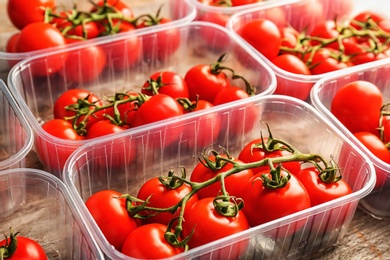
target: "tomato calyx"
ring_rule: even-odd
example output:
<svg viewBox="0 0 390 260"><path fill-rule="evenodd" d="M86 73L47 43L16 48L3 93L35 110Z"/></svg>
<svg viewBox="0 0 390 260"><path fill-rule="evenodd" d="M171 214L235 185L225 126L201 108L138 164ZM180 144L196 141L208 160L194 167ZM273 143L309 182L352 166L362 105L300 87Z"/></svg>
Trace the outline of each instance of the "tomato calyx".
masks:
<svg viewBox="0 0 390 260"><path fill-rule="evenodd" d="M229 196L222 195L215 198L214 197L213 204L215 209L220 215L228 217L233 217L237 216L238 212L244 207L244 202L241 198L237 198Z"/></svg>
<svg viewBox="0 0 390 260"><path fill-rule="evenodd" d="M266 174L262 174L260 178L264 187L268 189L276 189L285 187L290 179L291 179L291 173L287 170L282 167L281 164L280 164L275 167L272 166L271 170L270 171L271 178ZM282 176L281 174L282 168L287 174L286 176Z"/></svg>
<svg viewBox="0 0 390 260"><path fill-rule="evenodd" d="M132 22L132 24L137 28L139 28L141 25L145 27L148 27L161 24L164 18L160 16L163 5L162 3L158 9L155 15L149 14L142 14L137 17L136 16Z"/></svg>
<svg viewBox="0 0 390 260"><path fill-rule="evenodd" d="M4 234L6 241L5 245L0 247L0 259L2 260L5 258L10 258L15 252L17 248L17 240L16 236L20 233L18 232L14 233L12 232L12 228L10 228L10 232L9 239L8 239L7 235Z"/></svg>
<svg viewBox="0 0 390 260"><path fill-rule="evenodd" d="M176 178L173 170L169 170L168 175L169 176L159 176L158 178L161 183L162 184L168 189L176 189L183 185L185 183L181 180L186 178L186 170L184 167L180 167L181 174L182 172L181 178Z"/></svg>

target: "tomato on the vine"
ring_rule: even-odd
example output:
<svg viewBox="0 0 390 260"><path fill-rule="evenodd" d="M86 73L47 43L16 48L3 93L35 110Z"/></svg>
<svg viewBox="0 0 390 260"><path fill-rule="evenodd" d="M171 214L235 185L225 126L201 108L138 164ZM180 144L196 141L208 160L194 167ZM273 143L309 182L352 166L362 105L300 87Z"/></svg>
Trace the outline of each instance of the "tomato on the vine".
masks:
<svg viewBox="0 0 390 260"><path fill-rule="evenodd" d="M321 48L313 53L307 53L304 58L305 61L308 65L312 74L317 75L334 71L350 67L353 65L346 56L345 58L339 51L329 48Z"/></svg>
<svg viewBox="0 0 390 260"><path fill-rule="evenodd" d="M56 7L56 0L31 0L27 1L23 0L7 0L7 13L10 20L15 27L21 30L29 24L36 22L44 22L45 8L49 8L52 9Z"/></svg>
<svg viewBox="0 0 390 260"><path fill-rule="evenodd" d="M114 123L107 119L103 120L100 120L90 126L85 137L87 138L85 139L90 139L99 137L104 136L109 134L118 133L123 131L129 128L128 126L124 125L125 126L120 126Z"/></svg>
<svg viewBox="0 0 390 260"><path fill-rule="evenodd" d="M87 208L109 243L113 245L117 250L121 250L124 243L129 233L138 227L137 221L129 215L126 206L126 198L119 197L123 194L113 190L101 190L91 195L85 203Z"/></svg>
<svg viewBox="0 0 390 260"><path fill-rule="evenodd" d="M23 259L36 260L47 260L48 258L42 246L36 241L28 237L23 236L19 236L18 233L13 233L12 230L10 236L0 242L0 255L6 259L13 260Z"/></svg>
<svg viewBox="0 0 390 260"><path fill-rule="evenodd" d="M141 91L144 94L151 96L157 94L165 94L170 96L174 98L189 98L189 93L186 81L184 79L181 75L175 72L171 71L159 71L154 73L153 73L143 85Z"/></svg>
<svg viewBox="0 0 390 260"><path fill-rule="evenodd" d="M383 102L383 98L382 93L376 85L368 81L358 80L346 84L336 91L331 104L330 110L333 114L347 129L353 133L362 131L377 134L379 124L381 107Z"/></svg>
<svg viewBox="0 0 390 260"><path fill-rule="evenodd" d="M152 223L140 226L132 231L127 237L123 245L121 252L126 255L134 258L143 259L160 259L169 257L174 256L180 253L184 252L184 247L176 247L168 242L165 237L165 233L167 232L167 226L159 223Z"/></svg>
<svg viewBox="0 0 390 260"><path fill-rule="evenodd" d="M191 192L192 188L188 184L177 181L173 184L169 179L162 177L156 177L150 179L144 183L138 191L137 198L148 202L147 206L151 207L160 208L167 208L171 207L175 205L185 196ZM175 218L180 214L180 206L175 213L166 212L162 212L157 214L153 211L149 212L146 210L139 213L141 216L150 216L142 221L145 223L159 223L167 225ZM198 201L198 197L195 193L186 203L185 211L187 211L191 208L194 203Z"/></svg>

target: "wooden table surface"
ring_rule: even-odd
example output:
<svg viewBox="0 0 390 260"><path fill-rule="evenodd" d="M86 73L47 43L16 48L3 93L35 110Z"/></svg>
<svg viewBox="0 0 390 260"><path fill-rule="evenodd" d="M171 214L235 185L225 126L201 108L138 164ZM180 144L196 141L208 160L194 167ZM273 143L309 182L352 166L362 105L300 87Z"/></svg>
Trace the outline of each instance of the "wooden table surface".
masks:
<svg viewBox="0 0 390 260"><path fill-rule="evenodd" d="M345 236L339 245L331 249L324 253L321 253L317 255L313 255L310 259L330 260L340 259L347 260L382 260L390 259L390 220L380 220L376 219L359 209L355 212L355 215ZM40 169L44 169L38 160L34 151L31 151L27 157L26 167Z"/></svg>

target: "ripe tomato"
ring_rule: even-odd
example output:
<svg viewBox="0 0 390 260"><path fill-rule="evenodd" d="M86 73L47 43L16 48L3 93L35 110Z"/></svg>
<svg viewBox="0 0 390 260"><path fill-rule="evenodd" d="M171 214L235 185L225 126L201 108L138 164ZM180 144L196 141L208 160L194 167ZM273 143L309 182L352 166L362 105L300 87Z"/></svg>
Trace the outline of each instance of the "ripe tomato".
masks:
<svg viewBox="0 0 390 260"><path fill-rule="evenodd" d="M73 21L75 19L72 17L78 14L74 14L74 10L70 11L57 14L61 17L56 17L51 20L50 23L57 27L63 34L66 38L70 38L77 37L81 39L91 39L95 38L99 36L99 29L97 23L93 21L83 22L85 23L80 24L81 19L88 19L86 18L78 18L80 20Z"/></svg>
<svg viewBox="0 0 390 260"><path fill-rule="evenodd" d="M381 140L386 144L390 142L390 116L388 115L383 115L381 119L380 125L381 127Z"/></svg>
<svg viewBox="0 0 390 260"><path fill-rule="evenodd" d="M21 30L26 26L31 23L38 22L43 22L44 18L45 8L55 8L56 4L56 0L31 0L27 1L23 0L7 0L7 13L10 20L15 27Z"/></svg>
<svg viewBox="0 0 390 260"><path fill-rule="evenodd" d="M203 158L201 162L199 162L193 170L191 175L190 180L194 182L202 182L206 181L215 177L219 174L227 171L233 168L232 163L225 163L223 161L221 166L219 161L218 164L214 155L208 155L207 160ZM225 187L230 196L238 196L244 191L244 187L247 182L253 177L253 173L251 169L247 169L233 174L229 176L224 179L225 183ZM208 197L215 197L219 195L222 189L220 180L216 182L203 188L197 192L198 198L200 199ZM234 158L229 158L236 162L241 162L241 160ZM207 166L207 162L211 163L214 166ZM228 158L228 155L222 155L223 157Z"/></svg>
<svg viewBox="0 0 390 260"><path fill-rule="evenodd" d="M294 173L295 177L301 182L307 191L310 197L311 206L315 206L341 197L352 193L352 190L348 183L342 179L336 181L328 182L330 183L325 182L320 178L318 169L315 167L309 167L301 170L301 171Z"/></svg>
<svg viewBox="0 0 390 260"><path fill-rule="evenodd" d="M353 133L360 132L370 132L376 134L379 123L381 105L382 107L383 97L381 91L377 86L370 82L361 80L353 81L341 87L335 94L331 103L331 107L330 109L333 114L347 129Z"/></svg>
<svg viewBox="0 0 390 260"><path fill-rule="evenodd" d="M276 24L271 21L267 19L259 18L260 19L255 19L243 25L243 26L238 32L240 36L258 51L266 57L267 59L272 60L278 55L282 40L280 31ZM258 36L261 35L261 37Z"/></svg>
<svg viewBox="0 0 390 260"><path fill-rule="evenodd" d="M194 204L190 211L187 212L184 216L185 221L183 223L183 233L184 237L189 236L194 229L194 231L188 243L190 248L194 248L239 232L249 229L249 225L244 213L239 209L236 216L224 216L217 210L214 204L214 198L203 198ZM245 251L248 245L248 240L244 240L231 246L227 246L226 248L219 249L219 252L214 253L219 256L219 259L236 259Z"/></svg>
<svg viewBox="0 0 390 260"><path fill-rule="evenodd" d="M71 123L63 119L53 119L44 123L42 126L43 129L50 134L56 137L69 140L84 140L82 139L84 138L77 134L73 127Z"/></svg>
<svg viewBox="0 0 390 260"><path fill-rule="evenodd" d="M174 117L179 116L183 114L183 109L179 103L172 97L165 94L159 94L150 97L145 103L141 104L139 108L135 114L132 123L132 127L135 127L147 124Z"/></svg>
<svg viewBox="0 0 390 260"><path fill-rule="evenodd" d="M222 89L218 92L214 100L214 105L218 105L223 104L234 101L242 99L249 97L249 94L244 90L239 87L235 86L231 86Z"/></svg>
<svg viewBox="0 0 390 260"><path fill-rule="evenodd" d="M143 85L141 91L144 94L151 96L157 94L165 94L170 96L174 98L189 98L189 93L188 89L187 84L182 76L175 72L169 71L159 71L152 74L149 78Z"/></svg>
<svg viewBox="0 0 390 260"><path fill-rule="evenodd" d="M345 53L349 58L352 64L357 65L373 61L380 60L386 58L390 56L390 51L388 47L383 45L378 44L375 48L372 48L368 42L363 42L359 44L357 43L350 43L346 42L345 44L344 42Z"/></svg>
<svg viewBox="0 0 390 260"><path fill-rule="evenodd" d="M14 33L8 40L6 46L6 52L13 53L17 52L16 51L16 44L18 40L20 33L21 32L16 32L18 33Z"/></svg>
<svg viewBox="0 0 390 260"><path fill-rule="evenodd" d="M15 52L28 52L51 48L62 46L64 46L66 43L65 39L60 31L52 25L47 23L41 22L34 22L24 27L20 32L15 48ZM50 75L60 70L64 65L67 59L67 53L62 53L60 54L52 55L40 59L32 64L32 70L34 75L41 76L45 76Z"/></svg>
<svg viewBox="0 0 390 260"><path fill-rule="evenodd" d="M259 0L231 0L232 4L232 6L239 6L244 5L251 4L259 2Z"/></svg>
<svg viewBox="0 0 390 260"><path fill-rule="evenodd" d="M274 93L279 94L291 96L298 98L302 100L306 100L310 93L313 83L291 82L291 79L278 74L277 77L277 85L276 89ZM301 75L310 75L312 74L307 65L300 59L296 56L292 54L286 53L287 54L282 54L273 59L272 61L274 65L288 72L289 72Z"/></svg>
<svg viewBox="0 0 390 260"><path fill-rule="evenodd" d="M167 226L159 223L151 223L139 227L135 229L129 234L124 243L121 252L124 254L133 258L142 259L160 259L165 258L179 254L185 251L183 247L176 247L170 244L165 238L165 234L167 230Z"/></svg>
<svg viewBox="0 0 390 260"><path fill-rule="evenodd" d="M390 153L388 149L381 139L375 134L374 134L370 132L355 132L354 135L373 155L384 162L388 164L390 163ZM382 174L376 174L377 179L376 181L375 188L380 188L385 182L387 178L388 177Z"/></svg>
<svg viewBox="0 0 390 260"><path fill-rule="evenodd" d="M262 142L261 138L257 138L247 143L241 151L238 157L240 160L246 163L258 162L266 158L274 158L287 156L291 155L291 152L284 150L266 151L262 146ZM290 162L285 162L281 165L291 173L294 174L300 171L301 167L299 161L294 161ZM269 166L259 166L261 167L252 168L253 173L256 174L263 171L270 170ZM267 143L267 138L265 138L263 142Z"/></svg>
<svg viewBox="0 0 390 260"><path fill-rule="evenodd" d="M124 243L129 233L135 229L138 225L136 220L129 216L126 206L126 198L119 198L122 194L113 190L101 190L91 195L85 203L87 208L109 243L113 245L117 250L121 250Z"/></svg>
<svg viewBox="0 0 390 260"><path fill-rule="evenodd" d="M296 177L293 174L284 187L270 189L270 188L265 187L264 182L262 179L262 174L273 180L274 180L267 169L266 171L260 172L253 176L251 180L246 184L243 192L240 197L244 200L245 204L243 211L246 216L251 227L252 227L280 218L299 211L309 208L311 206L309 195L304 187ZM279 176L286 177L287 173L282 169ZM288 232L293 232L296 230L291 230Z"/></svg>
<svg viewBox="0 0 390 260"><path fill-rule="evenodd" d="M47 260L48 258L44 250L40 244L36 241L30 238L22 236L16 236L18 235L11 232L10 236L6 239L0 241L0 251L5 254L0 255L6 259L13 260L23 259L36 260ZM14 249L13 247L17 247Z"/></svg>
<svg viewBox="0 0 390 260"><path fill-rule="evenodd" d="M159 177L155 177L145 182L141 187L138 192L137 198L145 201L149 198L147 206L159 208L166 208L171 207L175 205L185 196L193 189L187 184L183 183L177 187L175 186L176 184L171 186L169 182L170 181L163 177L161 181ZM180 212L180 207L174 214L167 212L163 212L143 220L144 223L160 223L166 225L168 225L172 219L179 216ZM196 194L190 198L186 204L185 211L189 210L194 203L199 200ZM142 211L138 214L145 216L156 214L154 211L150 212Z"/></svg>
<svg viewBox="0 0 390 260"><path fill-rule="evenodd" d="M96 45L89 45L91 46L84 47L80 49L74 50L69 53L68 61L66 63L63 70L60 70L60 75L64 77L68 82L73 82L78 83L91 81L95 79L102 73L104 68L106 64L106 58L104 50L100 46Z"/></svg>
<svg viewBox="0 0 390 260"><path fill-rule="evenodd" d="M304 59L308 65L312 74L317 75L334 71L350 67L353 64L348 60L344 60L344 56L339 53L339 51L328 48L321 48L313 54L309 53L305 55Z"/></svg>
<svg viewBox="0 0 390 260"><path fill-rule="evenodd" d="M280 27L281 37L282 38L281 47L293 48L292 49L296 47L298 43L299 33L297 30L292 27L288 26ZM283 51L280 52L283 53Z"/></svg>
<svg viewBox="0 0 390 260"><path fill-rule="evenodd" d="M90 126L85 137L87 138L85 139L90 139L99 137L104 136L109 134L118 133L128 129L128 126L120 126L111 122L111 121L107 119L108 120L100 120Z"/></svg>
<svg viewBox="0 0 390 260"><path fill-rule="evenodd" d="M216 69L211 65L207 64L197 64L189 69L186 73L184 78L187 84L189 92L189 96L190 100L196 100L198 95L199 98L207 101L213 103L216 95L224 88L230 86L230 82L227 76L223 71Z"/></svg>
<svg viewBox="0 0 390 260"><path fill-rule="evenodd" d="M88 109L88 106L84 106L82 102L81 105L78 105L78 100L85 100L90 103L99 106L103 106L103 101L98 97L94 94L87 90L83 89L69 89L60 95L56 100L53 107L53 114L54 118L58 119L62 119L69 118L76 115L76 113L73 109L66 109L67 107L76 105L75 109ZM97 121L103 119L103 116L99 117L95 116L89 116L87 120L86 128L88 128ZM78 125L85 116L81 116L76 124ZM73 123L73 119L67 119L67 121ZM93 106L91 106L90 109L93 109Z"/></svg>

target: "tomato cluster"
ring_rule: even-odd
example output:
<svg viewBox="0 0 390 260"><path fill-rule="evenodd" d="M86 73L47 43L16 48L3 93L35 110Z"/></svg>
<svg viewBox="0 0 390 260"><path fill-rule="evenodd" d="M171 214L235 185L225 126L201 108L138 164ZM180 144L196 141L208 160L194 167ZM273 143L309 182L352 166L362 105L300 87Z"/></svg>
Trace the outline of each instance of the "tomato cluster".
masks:
<svg viewBox="0 0 390 260"><path fill-rule="evenodd" d="M379 159L386 163L390 163L390 154L389 150L390 134L390 119L388 109L389 105L384 99L381 91L378 86L369 81L363 80L357 80L347 83L337 90L332 100L330 110L335 117L370 151ZM377 175L376 188L380 188L386 180L386 176Z"/></svg>
<svg viewBox="0 0 390 260"><path fill-rule="evenodd" d="M350 194L352 190L348 183L342 179L335 162L325 160L321 155L301 153L285 141L274 138L270 132L268 138L261 137L250 142L234 157L224 148L221 153L214 150L205 150L199 158L199 162L192 170L189 178L187 178L187 169L181 166L179 175L172 170L165 176L151 178L141 185L136 196L121 194L114 190L101 190L91 195L86 201L86 206L110 244L123 253L132 257L147 259L168 257L183 252L187 249L195 248L225 237L328 201ZM249 244L248 240L243 240L233 245L218 249L218 254L222 259L237 258L245 252ZM295 225L295 229L290 229L287 235L298 232L306 222L302 221ZM328 221L334 227L339 227L343 223L337 218Z"/></svg>
<svg viewBox="0 0 390 260"><path fill-rule="evenodd" d="M131 7L120 0L100 0L96 2L91 2L92 6L89 11L79 10L76 5L70 10L60 10L60 6L57 6L55 0L33 0L28 2L17 0L9 0L7 8L10 21L20 30L9 38L6 48L6 52L17 53L28 52L50 48L64 46L71 43L79 42L98 37L132 31L156 25L168 23L172 19L165 17L160 17L160 10L155 14L143 14L136 16ZM149 55L154 47L146 42L142 45L141 39L133 35L117 48L106 48L102 46L89 46L78 52L68 53L47 57L46 61L33 69L34 75L44 76L59 72L71 81L78 82L84 82L92 80L101 73L107 62L107 56L118 61L111 65L116 69L123 69L134 64L142 54ZM166 42L166 38L173 41L169 46L159 45L158 53L174 52L180 45L180 36L178 30L171 30L159 33L162 42ZM94 69L90 69L93 63Z"/></svg>
<svg viewBox="0 0 390 260"><path fill-rule="evenodd" d="M48 259L47 255L41 245L36 241L30 238L23 236L18 235L20 232L14 233L10 229L10 235L0 242L0 254L1 258L10 259L10 260L15 259L23 259L40 260L44 260Z"/></svg>
<svg viewBox="0 0 390 260"><path fill-rule="evenodd" d="M377 60L385 58L390 56L389 42L390 36L390 21L385 17L372 12L365 11L356 15L349 20L325 20L313 26L312 29L299 31L289 24L282 23L278 23L266 18L259 18L246 22L238 31L239 35L262 54L277 67L287 72L305 76L318 75ZM275 93L278 94L288 94L291 87L287 79L279 76ZM297 97L302 99L306 99L313 84L308 82L306 87L303 83L300 93L296 93ZM257 36L262 34L262 38Z"/></svg>

